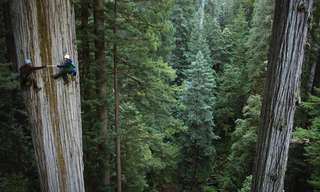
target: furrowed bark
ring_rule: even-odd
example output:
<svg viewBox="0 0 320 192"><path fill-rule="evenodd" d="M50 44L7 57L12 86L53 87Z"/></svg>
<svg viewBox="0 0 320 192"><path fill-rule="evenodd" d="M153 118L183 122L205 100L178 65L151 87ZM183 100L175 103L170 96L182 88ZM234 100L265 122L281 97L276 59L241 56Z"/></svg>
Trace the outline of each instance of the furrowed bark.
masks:
<svg viewBox="0 0 320 192"><path fill-rule="evenodd" d="M51 76L59 71L52 67L35 72L34 77L42 90L36 92L32 87L24 92L25 100L29 115L31 124L33 128L32 133L40 179L42 192L84 192L82 149L82 135L79 78L65 85L61 79L55 80ZM75 22L73 6L69 0L12 0L11 5L12 21L17 57L18 66L21 66L26 58L31 58L33 66L52 65L62 64L63 56L65 52L69 53L77 65L77 57L75 29Z"/></svg>
<svg viewBox="0 0 320 192"><path fill-rule="evenodd" d="M283 192L284 180L287 162L289 145L293 126L294 115L299 95L300 79L304 54L304 48L306 41L308 22L312 5L312 0L276 0L273 30L273 34L269 54L269 59L267 77L264 96L263 105L261 113L261 124L258 132L257 155L252 187L251 192Z"/></svg>

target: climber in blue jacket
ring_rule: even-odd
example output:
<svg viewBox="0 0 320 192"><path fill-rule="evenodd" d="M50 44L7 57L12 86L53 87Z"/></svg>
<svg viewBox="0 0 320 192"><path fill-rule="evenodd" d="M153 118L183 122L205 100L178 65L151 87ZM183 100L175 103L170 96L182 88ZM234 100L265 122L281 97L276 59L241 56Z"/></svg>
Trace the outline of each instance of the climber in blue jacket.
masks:
<svg viewBox="0 0 320 192"><path fill-rule="evenodd" d="M73 77L74 79L77 73L75 65L74 66L72 59L71 61L70 55L66 54L64 57L64 61L63 64L59 65L56 66L59 68L60 68L60 72L53 76L54 78L55 79L59 79L57 78L63 77L64 82L66 85L69 81L69 76Z"/></svg>

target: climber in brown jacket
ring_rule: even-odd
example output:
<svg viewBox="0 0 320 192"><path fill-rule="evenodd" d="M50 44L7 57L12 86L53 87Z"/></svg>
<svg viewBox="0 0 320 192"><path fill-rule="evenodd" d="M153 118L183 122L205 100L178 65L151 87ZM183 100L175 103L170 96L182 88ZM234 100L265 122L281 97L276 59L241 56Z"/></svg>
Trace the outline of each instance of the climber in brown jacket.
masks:
<svg viewBox="0 0 320 192"><path fill-rule="evenodd" d="M34 67L31 65L31 61L30 59L26 59L24 63L20 68L20 72L21 88L26 88L32 86L36 91L40 91L41 89L42 88L38 87L36 80L32 77L32 73L36 71L41 69L46 68L46 66Z"/></svg>

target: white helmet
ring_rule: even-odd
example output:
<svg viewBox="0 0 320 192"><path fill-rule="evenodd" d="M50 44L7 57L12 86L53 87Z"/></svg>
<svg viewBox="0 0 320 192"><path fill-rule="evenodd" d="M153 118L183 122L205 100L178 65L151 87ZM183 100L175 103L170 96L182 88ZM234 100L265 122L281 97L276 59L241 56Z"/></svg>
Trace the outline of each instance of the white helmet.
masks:
<svg viewBox="0 0 320 192"><path fill-rule="evenodd" d="M69 54L65 54L64 57L64 59L70 59L70 55Z"/></svg>
<svg viewBox="0 0 320 192"><path fill-rule="evenodd" d="M32 63L30 59L25 59L24 63L28 65Z"/></svg>

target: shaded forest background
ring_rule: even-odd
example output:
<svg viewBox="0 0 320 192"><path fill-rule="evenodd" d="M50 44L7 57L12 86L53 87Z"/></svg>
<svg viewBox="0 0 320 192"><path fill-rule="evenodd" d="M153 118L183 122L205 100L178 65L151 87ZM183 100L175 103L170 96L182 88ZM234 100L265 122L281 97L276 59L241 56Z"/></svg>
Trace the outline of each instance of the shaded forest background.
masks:
<svg viewBox="0 0 320 192"><path fill-rule="evenodd" d="M121 156L123 191L130 192L151 192L190 191L196 186L201 191L213 192L218 191L249 191L256 144L256 131L259 125L260 112L271 32L273 12L273 0L163 0L119 1L116 15L113 1L89 0L74 1L76 17L81 86L84 155L84 173L86 192L116 191L116 140L121 138ZM15 192L28 192L39 191L39 181L32 144L31 132L18 81L16 77L15 57L8 2L1 4L0 19L0 92L0 191ZM320 81L320 2L315 1L314 12L310 25L302 78L301 95L303 101L296 114L294 136L291 140L285 191L294 192L320 191L320 185ZM120 126L118 131L115 126L115 98L119 99ZM119 97L115 97L114 81L115 61L116 61Z"/></svg>

